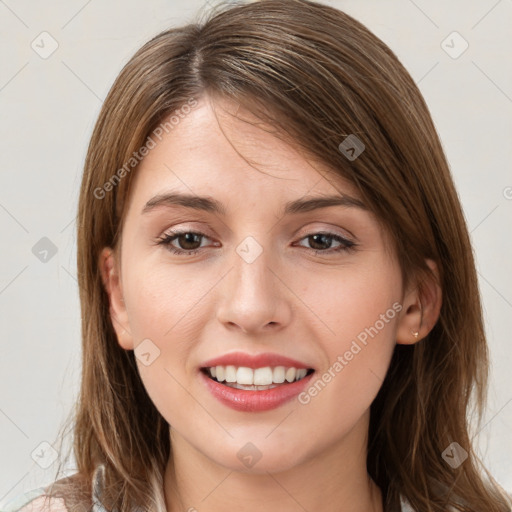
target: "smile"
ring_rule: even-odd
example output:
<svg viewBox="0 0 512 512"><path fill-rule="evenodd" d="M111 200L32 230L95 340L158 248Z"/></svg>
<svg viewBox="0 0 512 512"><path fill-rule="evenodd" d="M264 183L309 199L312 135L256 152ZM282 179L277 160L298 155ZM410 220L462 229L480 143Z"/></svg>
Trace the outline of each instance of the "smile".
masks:
<svg viewBox="0 0 512 512"><path fill-rule="evenodd" d="M208 392L223 405L240 412L249 412L253 413L267 411L277 408L294 399L308 386L315 372L313 369L297 369L293 367L265 367L253 369L246 367L226 367L213 367L201 368L199 375ZM268 382L272 374L272 384L260 385L253 382ZM242 384L238 382L238 377L243 382L248 382L250 378L254 384ZM277 381L281 381L284 373L284 382L274 382L274 373ZM226 382L226 372L229 378L234 382ZM221 376L225 380L221 382L218 380ZM216 376L211 375L213 369Z"/></svg>
<svg viewBox="0 0 512 512"><path fill-rule="evenodd" d="M253 390L262 390L271 389L285 383L290 383L301 380L314 371L313 369L300 368L280 366L273 367L267 366L253 369L248 367L229 365L220 365L201 369L203 372L212 379L227 386L238 389Z"/></svg>

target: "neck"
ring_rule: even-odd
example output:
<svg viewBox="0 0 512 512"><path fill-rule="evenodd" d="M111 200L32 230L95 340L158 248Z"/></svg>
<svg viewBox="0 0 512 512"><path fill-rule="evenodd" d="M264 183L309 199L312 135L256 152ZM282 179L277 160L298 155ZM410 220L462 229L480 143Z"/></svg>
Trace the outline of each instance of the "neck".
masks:
<svg viewBox="0 0 512 512"><path fill-rule="evenodd" d="M366 463L367 424L365 429L358 425L336 446L329 445L320 453L287 470L273 473L268 471L245 472L219 465L194 448L176 430L171 430L172 456L168 462L164 478L164 492L168 512L216 512L220 510L237 509L247 512L260 511L263 503L266 512L295 512L299 510L331 512L383 512L381 491L367 474Z"/></svg>

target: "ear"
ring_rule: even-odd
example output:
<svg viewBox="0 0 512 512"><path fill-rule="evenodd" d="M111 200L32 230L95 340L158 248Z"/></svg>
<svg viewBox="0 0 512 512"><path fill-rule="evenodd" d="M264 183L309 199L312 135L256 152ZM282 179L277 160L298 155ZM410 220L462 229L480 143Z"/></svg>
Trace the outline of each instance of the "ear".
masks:
<svg viewBox="0 0 512 512"><path fill-rule="evenodd" d="M426 263L432 272L432 275L426 273L419 279L412 282L405 294L403 302L403 308L399 320L397 334L397 344L413 344L427 336L434 326L439 318L442 302L442 290L440 285L438 268L434 261L427 259Z"/></svg>
<svg viewBox="0 0 512 512"><path fill-rule="evenodd" d="M99 266L104 286L109 297L109 302L110 306L109 310L112 324L116 333L119 345L126 350L134 350L133 338L130 334L128 316L123 296L122 284L120 276L120 264L116 253L110 247L106 247L101 252L99 260Z"/></svg>

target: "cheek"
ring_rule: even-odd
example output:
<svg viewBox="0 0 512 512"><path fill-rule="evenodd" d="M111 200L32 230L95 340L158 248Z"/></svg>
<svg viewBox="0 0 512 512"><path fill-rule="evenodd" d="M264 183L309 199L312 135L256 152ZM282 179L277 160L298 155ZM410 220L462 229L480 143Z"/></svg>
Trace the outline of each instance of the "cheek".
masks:
<svg viewBox="0 0 512 512"><path fill-rule="evenodd" d="M192 340L200 338L193 330L189 317L194 317L193 300L199 292L196 287L187 287L179 277L179 273L153 267L145 272L139 271L129 285L129 308L128 313L132 337L134 338L136 360L140 377L149 396L156 407L169 424L179 424L183 409L190 408L189 397L185 391L190 385L187 369L190 362L190 354L194 347ZM144 358L143 353L150 353L149 358Z"/></svg>
<svg viewBox="0 0 512 512"><path fill-rule="evenodd" d="M395 346L398 316L401 309L401 284L396 269L381 265L368 269L349 269L337 278L337 286L332 285L335 280L321 280L329 286L319 287L319 281L311 279L303 289L310 308L316 312L322 321L317 331L317 338L321 341L328 360L299 401L304 405L309 404L335 424L343 424L348 428L370 405L382 385Z"/></svg>
<svg viewBox="0 0 512 512"><path fill-rule="evenodd" d="M194 306L209 288L208 283L203 280L199 280L188 272L180 268L171 270L168 265L144 265L132 273L132 277L125 288L127 298L128 316L133 333L145 337L153 337L163 342L175 336L177 332L187 325L188 318L194 311Z"/></svg>
<svg viewBox="0 0 512 512"><path fill-rule="evenodd" d="M364 338L369 329L375 338L386 338L393 337L401 296L401 283L396 270L393 266L380 264L368 265L360 268L348 267L336 273L316 274L306 274L302 277L301 298L324 327L322 337L332 349L341 350L354 339L358 337Z"/></svg>

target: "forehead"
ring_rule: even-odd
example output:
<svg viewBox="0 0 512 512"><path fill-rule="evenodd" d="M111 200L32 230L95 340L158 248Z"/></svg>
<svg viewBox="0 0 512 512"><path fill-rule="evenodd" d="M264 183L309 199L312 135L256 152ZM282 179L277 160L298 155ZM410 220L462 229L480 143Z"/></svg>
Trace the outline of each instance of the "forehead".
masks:
<svg viewBox="0 0 512 512"><path fill-rule="evenodd" d="M252 114L234 101L224 100L213 100L206 96L167 133L163 133L160 141L154 137L156 144L143 159L134 178L130 211L135 208L139 213L150 198L171 190L194 195L210 195L236 209L259 204L284 203L302 196L335 195L345 194L357 198L354 187L322 163L299 152L294 145L279 138L274 127L265 125Z"/></svg>

